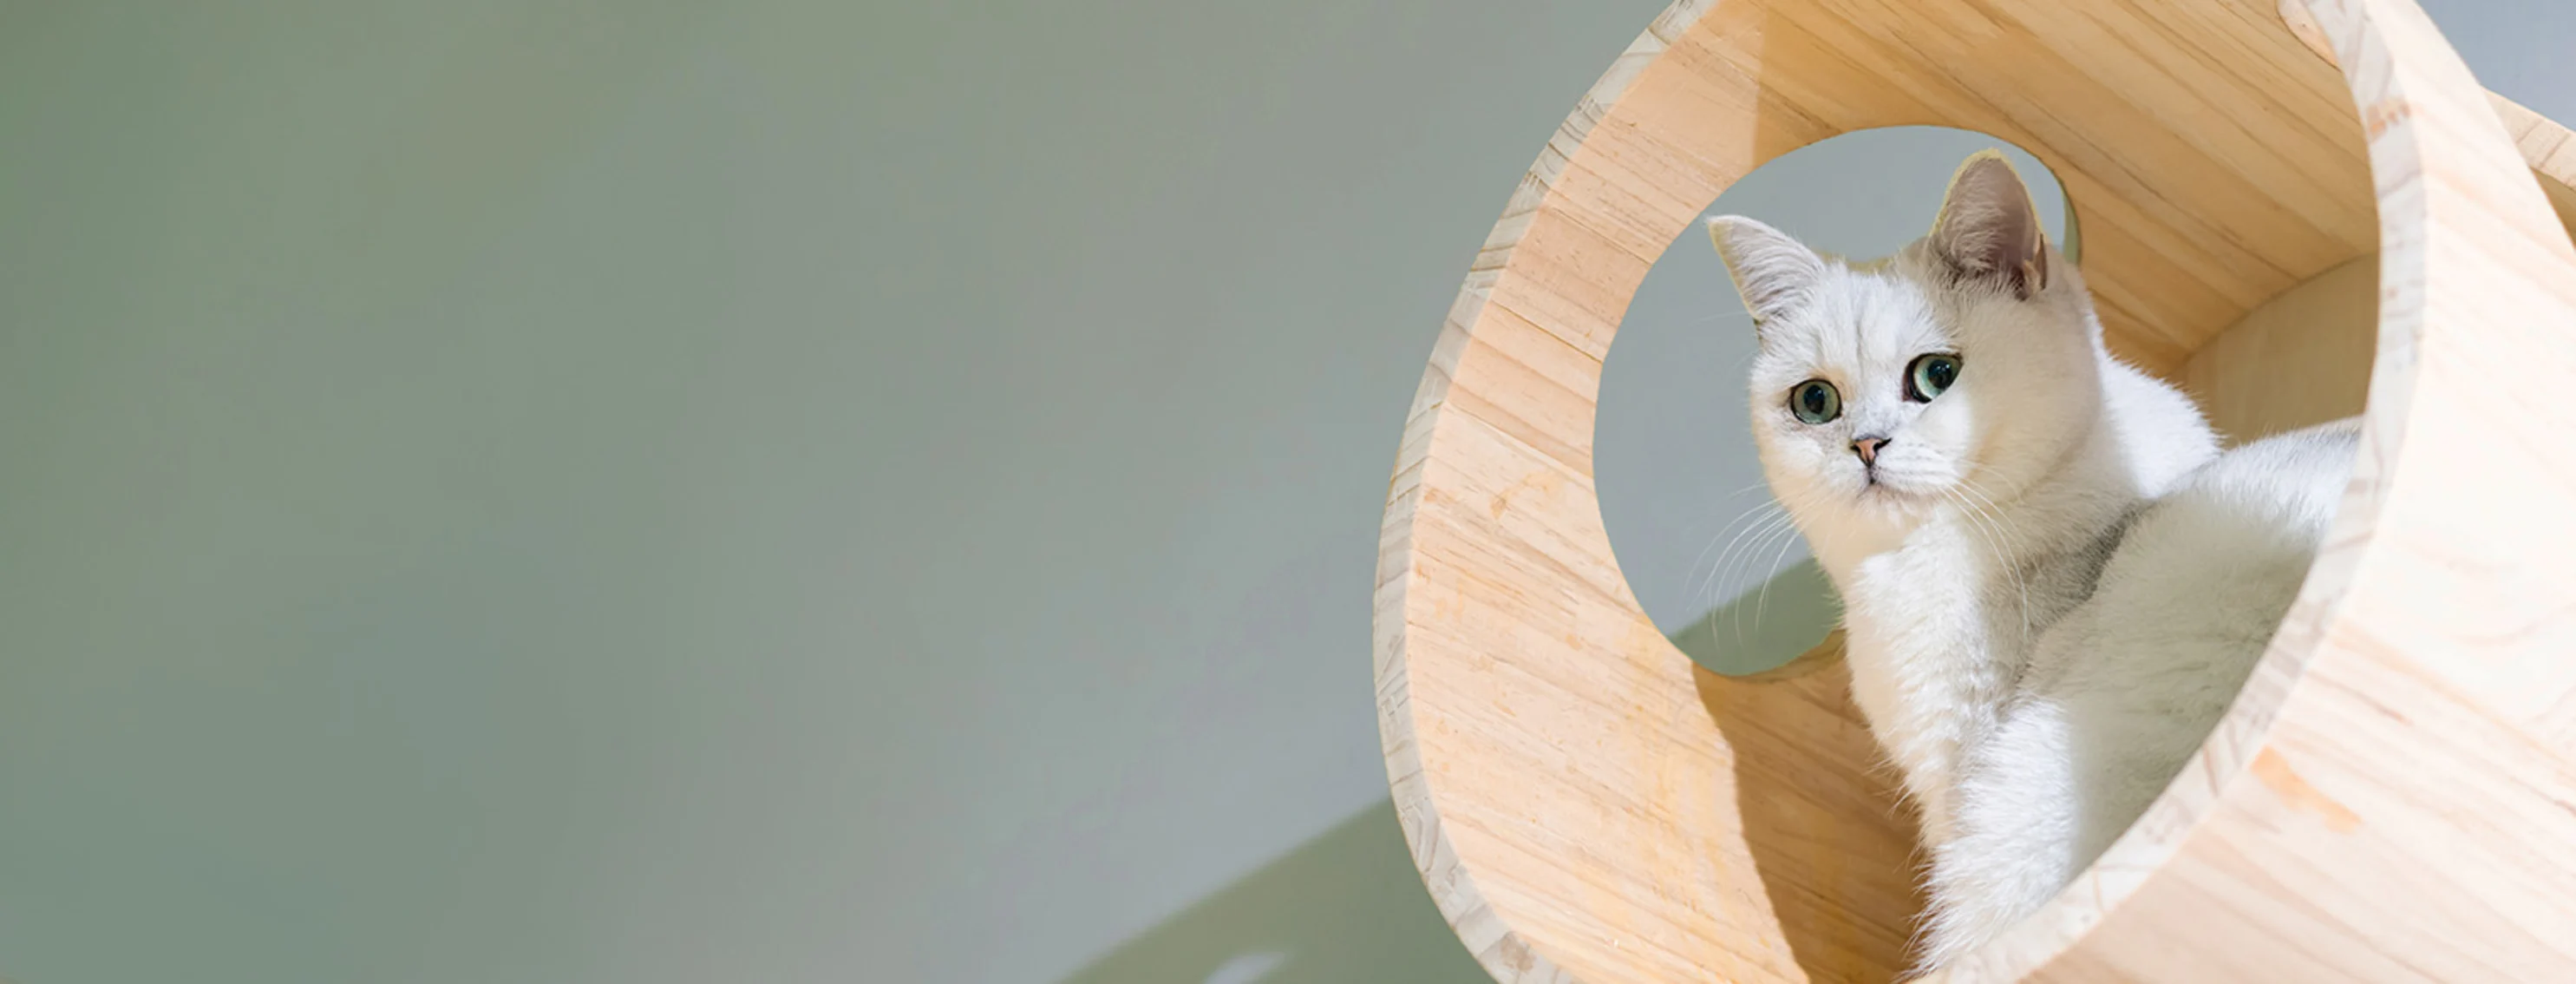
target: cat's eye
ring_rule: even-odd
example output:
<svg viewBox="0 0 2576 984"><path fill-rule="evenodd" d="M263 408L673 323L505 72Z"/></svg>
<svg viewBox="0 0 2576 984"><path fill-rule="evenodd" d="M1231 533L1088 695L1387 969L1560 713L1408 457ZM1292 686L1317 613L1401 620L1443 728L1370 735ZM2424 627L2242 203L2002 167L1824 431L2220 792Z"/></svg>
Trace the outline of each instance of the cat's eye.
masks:
<svg viewBox="0 0 2576 984"><path fill-rule="evenodd" d="M1927 402L1943 393L1954 383L1961 367L1961 358L1955 355L1937 353L1920 356L1909 365L1906 380L1906 396L1916 402Z"/></svg>
<svg viewBox="0 0 2576 984"><path fill-rule="evenodd" d="M1809 424L1822 424L1839 417L1841 409L1839 394L1833 384L1820 380L1808 380L1792 388L1789 401L1793 413L1802 421Z"/></svg>

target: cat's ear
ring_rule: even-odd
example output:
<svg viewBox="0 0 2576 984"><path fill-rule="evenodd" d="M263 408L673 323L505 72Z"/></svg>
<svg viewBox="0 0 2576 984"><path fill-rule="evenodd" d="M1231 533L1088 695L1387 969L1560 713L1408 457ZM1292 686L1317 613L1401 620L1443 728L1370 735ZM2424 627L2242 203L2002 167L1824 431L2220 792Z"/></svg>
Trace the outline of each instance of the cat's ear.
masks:
<svg viewBox="0 0 2576 984"><path fill-rule="evenodd" d="M1743 216L1725 215L1707 219L1708 230L1758 330L1769 321L1807 301L1826 271L1823 260L1815 252L1773 227Z"/></svg>
<svg viewBox="0 0 2576 984"><path fill-rule="evenodd" d="M1929 240L1934 252L1961 281L1986 282L2026 300L2045 290L2049 277L2047 245L2034 201L2008 160L1998 151L1988 150L1969 157L1955 174Z"/></svg>

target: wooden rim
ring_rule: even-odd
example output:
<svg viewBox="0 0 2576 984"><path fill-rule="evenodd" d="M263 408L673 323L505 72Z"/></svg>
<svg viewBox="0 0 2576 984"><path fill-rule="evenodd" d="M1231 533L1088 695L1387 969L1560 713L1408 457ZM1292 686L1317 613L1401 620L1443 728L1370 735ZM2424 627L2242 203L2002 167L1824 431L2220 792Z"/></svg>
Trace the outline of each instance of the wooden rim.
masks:
<svg viewBox="0 0 2576 984"><path fill-rule="evenodd" d="M1716 0L1677 0L1626 48L1581 99L1516 186L1500 219L1488 233L1435 342L1429 366L1410 409L1384 516L1374 603L1374 671L1381 732L1394 806L1414 860L1436 905L1473 957L1498 981L1534 984L1574 984L1574 979L1536 951L1496 913L1447 836L1415 742L1407 667L1405 618L1411 563L1412 519L1424 496L1423 473L1429 466L1432 428L1446 401L1465 345L1518 241L1590 131L1645 66L1656 60Z"/></svg>

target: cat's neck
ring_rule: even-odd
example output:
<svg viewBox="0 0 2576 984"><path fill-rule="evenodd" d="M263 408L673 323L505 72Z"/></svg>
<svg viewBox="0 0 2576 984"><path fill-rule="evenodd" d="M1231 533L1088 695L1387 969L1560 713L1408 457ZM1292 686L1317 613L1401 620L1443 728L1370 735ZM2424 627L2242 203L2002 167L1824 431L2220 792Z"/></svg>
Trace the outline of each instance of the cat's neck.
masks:
<svg viewBox="0 0 2576 984"><path fill-rule="evenodd" d="M1998 502L1975 496L1947 497L1913 524L1896 528L1809 529L1809 541L1841 596L1853 690L1876 737L1900 771L1932 843L1946 839L1950 820L1950 793L1963 747L1990 726L2027 662L2032 639L2088 591L2093 572L2083 560L2107 530L2115 530L2135 500L2121 492L2108 442L2087 440L2076 445L2045 478Z"/></svg>

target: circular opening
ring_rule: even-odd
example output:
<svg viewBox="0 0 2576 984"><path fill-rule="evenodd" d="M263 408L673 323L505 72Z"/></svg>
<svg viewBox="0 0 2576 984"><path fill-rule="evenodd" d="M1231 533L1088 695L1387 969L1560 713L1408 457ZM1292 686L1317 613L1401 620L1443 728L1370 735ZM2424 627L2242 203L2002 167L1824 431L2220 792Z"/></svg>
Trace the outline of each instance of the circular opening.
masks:
<svg viewBox="0 0 2576 984"><path fill-rule="evenodd" d="M1694 662L1721 674L1744 675L1776 668L1816 645L1834 625L1840 612L1827 580L1773 501L1751 443L1744 372L1756 346L1750 320L1704 229L1694 222L1658 257L1627 310L1604 364L1595 434L1595 478L1605 529L1629 587L1655 625ZM1859 258L1884 256L1925 234L1962 159L1980 150L2002 148L2040 203L2048 234L2075 258L2064 195L2054 175L2032 155L1997 138L1967 130L1927 126L1867 130L1844 134L1782 155L1745 176L1703 210L1703 214L1740 213L1760 219L1823 251Z"/></svg>

